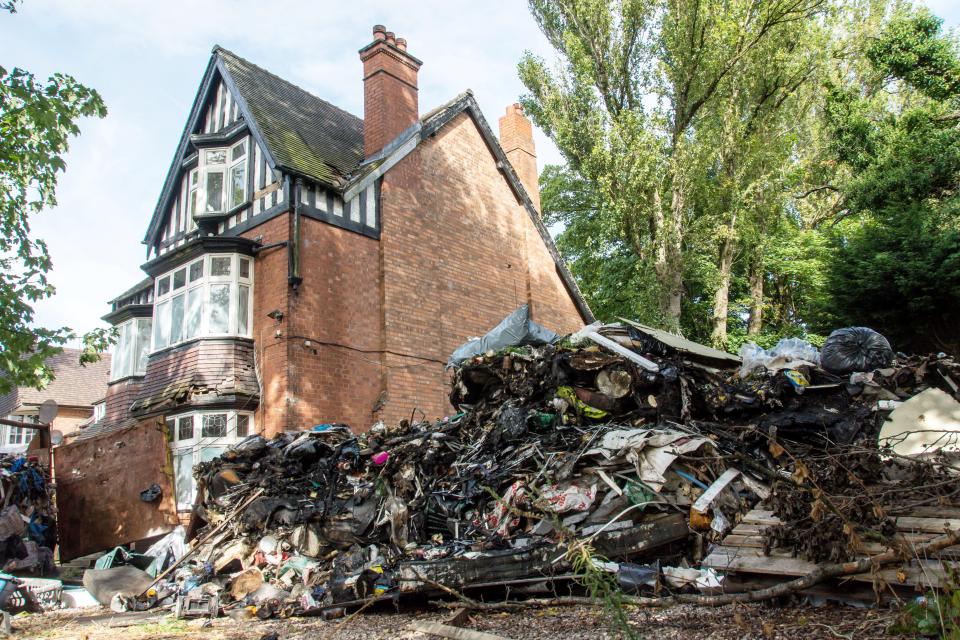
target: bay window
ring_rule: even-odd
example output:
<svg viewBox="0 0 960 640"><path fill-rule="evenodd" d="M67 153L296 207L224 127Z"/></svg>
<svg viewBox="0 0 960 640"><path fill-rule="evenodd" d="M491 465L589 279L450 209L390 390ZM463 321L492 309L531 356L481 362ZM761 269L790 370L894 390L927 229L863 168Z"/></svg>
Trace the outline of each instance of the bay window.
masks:
<svg viewBox="0 0 960 640"><path fill-rule="evenodd" d="M195 411L166 417L169 445L172 457L174 474L174 487L178 510L190 510L196 494L196 485L192 470L196 464L211 460L225 452L228 447L255 433L252 412L213 410L211 411Z"/></svg>
<svg viewBox="0 0 960 640"><path fill-rule="evenodd" d="M206 255L163 275L156 280L153 344L154 351L202 336L251 336L251 292L253 284L252 257L234 254Z"/></svg>
<svg viewBox="0 0 960 640"><path fill-rule="evenodd" d="M147 357L150 350L150 340L152 325L152 318L134 318L117 325L118 340L114 348L111 363L111 381L134 375L144 375L146 371Z"/></svg>
<svg viewBox="0 0 960 640"><path fill-rule="evenodd" d="M247 139L244 139L230 147L202 149L199 156L199 167L190 172L189 180L191 212L206 215L224 213L247 201L247 184L246 169L248 149Z"/></svg>

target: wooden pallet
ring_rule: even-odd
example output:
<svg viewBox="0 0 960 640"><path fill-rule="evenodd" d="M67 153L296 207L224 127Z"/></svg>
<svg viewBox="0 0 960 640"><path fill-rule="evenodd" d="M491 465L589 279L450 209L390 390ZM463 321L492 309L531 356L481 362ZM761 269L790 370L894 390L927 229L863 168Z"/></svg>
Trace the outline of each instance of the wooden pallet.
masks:
<svg viewBox="0 0 960 640"><path fill-rule="evenodd" d="M702 565L719 571L772 576L795 577L805 575L816 569L817 564L794 556L790 550L774 548L767 556L763 552L763 532L766 527L782 524L770 510L753 509L743 519L703 561ZM876 573L878 577L890 584L908 587L935 588L940 586L945 576L941 561L956 562L960 557L960 546L953 546L930 558L919 558L896 565L891 565ZM918 508L909 516L898 517L896 521L898 530L907 542L914 544L926 542L943 533L945 528L960 529L960 508ZM865 555L875 555L886 551L887 547L878 543L865 543L863 551ZM861 582L875 582L874 574L864 573L849 578Z"/></svg>

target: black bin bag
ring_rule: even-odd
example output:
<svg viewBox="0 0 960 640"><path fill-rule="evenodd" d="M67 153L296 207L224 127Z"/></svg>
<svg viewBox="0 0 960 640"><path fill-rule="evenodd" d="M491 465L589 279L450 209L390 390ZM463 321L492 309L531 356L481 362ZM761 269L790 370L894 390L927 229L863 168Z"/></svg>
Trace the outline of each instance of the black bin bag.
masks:
<svg viewBox="0 0 960 640"><path fill-rule="evenodd" d="M834 330L826 340L821 351L821 366L828 371L837 374L865 371L869 371L890 366L895 356L887 338L868 327L848 327Z"/></svg>

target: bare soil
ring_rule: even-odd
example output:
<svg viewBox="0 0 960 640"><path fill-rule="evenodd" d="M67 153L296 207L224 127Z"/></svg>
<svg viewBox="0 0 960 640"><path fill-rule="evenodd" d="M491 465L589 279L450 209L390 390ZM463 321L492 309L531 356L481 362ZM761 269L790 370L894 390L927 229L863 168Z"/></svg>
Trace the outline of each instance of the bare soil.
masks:
<svg viewBox="0 0 960 640"><path fill-rule="evenodd" d="M408 628L415 622L442 622L450 615L449 611L429 607L369 610L352 617L329 620L314 618L238 622L228 617L211 620L177 620L168 614L112 614L102 608L17 616L13 620L14 637L56 640L168 640L260 640L275 632L279 640L303 640L321 638L344 640L416 640L433 637ZM897 619L897 611L887 609L859 609L835 606L811 607L776 607L765 605L745 605L711 608L684 605L662 610L635 610L630 613L631 625L638 637L661 640L730 639L790 640L832 638L864 640L872 638L896 638L887 630ZM602 608L579 606L533 609L508 613L485 613L472 615L464 627L516 640L565 640L621 637Z"/></svg>

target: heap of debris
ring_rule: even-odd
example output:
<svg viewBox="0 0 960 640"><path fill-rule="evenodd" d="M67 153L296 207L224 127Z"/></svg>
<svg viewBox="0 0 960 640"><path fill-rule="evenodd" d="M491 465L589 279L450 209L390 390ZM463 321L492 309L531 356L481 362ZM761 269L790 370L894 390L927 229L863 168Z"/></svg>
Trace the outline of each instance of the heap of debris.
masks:
<svg viewBox="0 0 960 640"><path fill-rule="evenodd" d="M859 554L858 539L895 537L890 518L909 506L950 504L959 491L954 468L938 456L917 459L883 452L877 445L885 417L903 401L936 386L955 396L958 367L950 357L900 358L870 345L883 367L867 373L844 371L833 352L832 372L821 366L816 348L789 340L772 352L748 350L742 359L635 323L591 326L563 339L540 330L512 331L506 345L495 332L455 353L452 403L460 413L438 421L377 425L359 436L342 424L322 424L307 432L281 434L270 440L254 435L194 471L200 485L197 514L204 522L189 555L129 606L177 602L179 611L246 610L253 604L261 617L307 613L414 592L534 584L573 577L569 549L591 549L594 569L615 573L622 587L708 588L720 585L714 572L691 568L764 500L781 524L763 532L763 547L788 546L809 560L842 560ZM635 564L652 559L678 567Z"/></svg>
<svg viewBox="0 0 960 640"><path fill-rule="evenodd" d="M34 459L20 454L2 454L0 458L0 495L2 502L0 509L0 569L5 572L28 572L46 576L54 572L53 551L57 543L56 518L46 469Z"/></svg>

